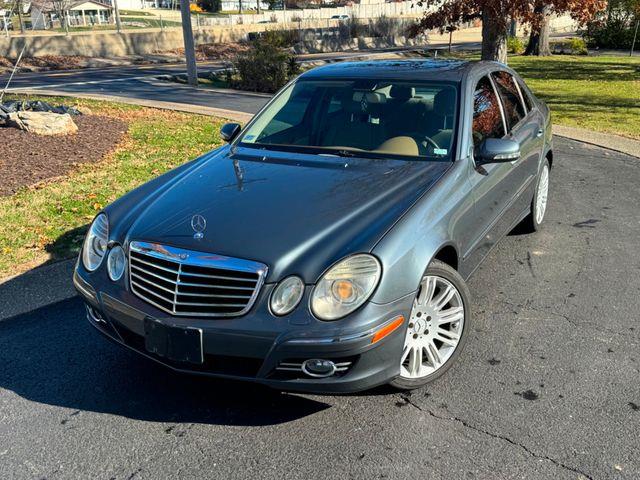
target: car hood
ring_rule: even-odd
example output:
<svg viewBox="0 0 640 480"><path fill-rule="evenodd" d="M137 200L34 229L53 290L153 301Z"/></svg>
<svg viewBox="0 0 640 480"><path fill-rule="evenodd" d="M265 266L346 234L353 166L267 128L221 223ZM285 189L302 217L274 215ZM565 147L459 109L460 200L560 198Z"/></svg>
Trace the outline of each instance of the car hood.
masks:
<svg viewBox="0 0 640 480"><path fill-rule="evenodd" d="M272 282L290 274L300 275L308 283L313 283L326 268L345 255L371 250L383 235L400 217L451 164L443 162L364 159L277 152L242 148L232 149L227 146L216 151L158 189L138 211L128 231L127 240L142 240L262 262L269 266L267 281ZM193 215L201 215L207 222L201 238L195 238L192 223Z"/></svg>

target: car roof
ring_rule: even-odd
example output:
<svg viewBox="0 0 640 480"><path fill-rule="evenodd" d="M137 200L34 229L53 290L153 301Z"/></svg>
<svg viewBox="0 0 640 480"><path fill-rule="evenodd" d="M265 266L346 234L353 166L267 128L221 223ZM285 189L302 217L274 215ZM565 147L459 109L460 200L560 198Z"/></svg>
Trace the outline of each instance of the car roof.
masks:
<svg viewBox="0 0 640 480"><path fill-rule="evenodd" d="M464 76L472 70L478 70L501 69L505 66L497 62L452 60L422 59L404 59L402 60L378 60L343 62L338 62L315 68L302 74L300 78L309 79L356 79L365 78L369 79L408 80L433 80L455 82L461 81Z"/></svg>

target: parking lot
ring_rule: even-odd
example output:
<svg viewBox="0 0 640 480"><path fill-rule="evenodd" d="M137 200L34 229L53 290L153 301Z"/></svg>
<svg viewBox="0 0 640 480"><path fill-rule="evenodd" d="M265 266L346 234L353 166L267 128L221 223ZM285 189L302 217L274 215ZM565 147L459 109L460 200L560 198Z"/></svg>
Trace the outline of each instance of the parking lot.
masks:
<svg viewBox="0 0 640 480"><path fill-rule="evenodd" d="M640 324L640 212L640 160L557 137L548 214L544 231L534 235L513 234L502 241L469 282L474 299L475 328L459 361L441 380L409 395L386 389L346 396L316 396L282 393L246 384L180 376L104 340L85 322L82 302L73 298L0 322L0 439L0 470L2 478L99 478L130 479L153 478L393 478L434 479L466 478L587 479L640 477Z"/></svg>

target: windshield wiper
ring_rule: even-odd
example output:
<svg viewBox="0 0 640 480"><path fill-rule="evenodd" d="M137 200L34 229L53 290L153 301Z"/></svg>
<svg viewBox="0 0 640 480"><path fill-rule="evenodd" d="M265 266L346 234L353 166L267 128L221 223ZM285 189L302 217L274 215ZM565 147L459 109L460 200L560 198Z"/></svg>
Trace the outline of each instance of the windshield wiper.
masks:
<svg viewBox="0 0 640 480"><path fill-rule="evenodd" d="M239 144L242 146L264 150L285 151L290 151L308 154L315 154L350 158L355 157L362 156L367 152L359 151L352 151L348 149L336 149L323 147L295 145L275 144L263 144L258 142L250 144Z"/></svg>
<svg viewBox="0 0 640 480"><path fill-rule="evenodd" d="M333 151L337 156L344 157L354 157L359 156L354 152L348 150L342 149L341 150L337 150Z"/></svg>

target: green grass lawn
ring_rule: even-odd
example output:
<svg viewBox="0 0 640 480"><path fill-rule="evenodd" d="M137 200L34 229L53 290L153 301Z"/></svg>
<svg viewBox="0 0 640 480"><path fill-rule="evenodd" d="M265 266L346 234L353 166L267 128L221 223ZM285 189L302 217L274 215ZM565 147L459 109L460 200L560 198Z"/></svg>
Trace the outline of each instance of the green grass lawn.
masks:
<svg viewBox="0 0 640 480"><path fill-rule="evenodd" d="M159 17L144 17L122 16L121 19L123 29L159 28L164 27L177 27L181 26L181 23L177 21L172 21L163 19L161 22ZM82 31L107 30L115 30L116 28L115 24L94 24L96 25L78 26L73 26L68 29L75 32ZM57 28L52 31L65 32L65 28Z"/></svg>
<svg viewBox="0 0 640 480"><path fill-rule="evenodd" d="M521 74L533 91L551 107L554 123L621 135L632 138L640 139L640 57L608 56L564 56L558 55L550 57L535 57L513 56L509 57L509 65Z"/></svg>
<svg viewBox="0 0 640 480"><path fill-rule="evenodd" d="M128 122L129 126L125 139L115 151L99 164L83 165L67 176L33 188L26 188L12 196L0 198L0 278L23 271L44 261L65 258L76 255L79 250L87 225L99 209L146 181L221 144L219 133L221 122L210 117L86 100L54 99L49 97L44 100L58 104L62 103L88 106L96 114L114 116Z"/></svg>
<svg viewBox="0 0 640 480"><path fill-rule="evenodd" d="M154 16L154 14L152 13L141 10L122 10L122 8L119 12L121 16L139 16Z"/></svg>

